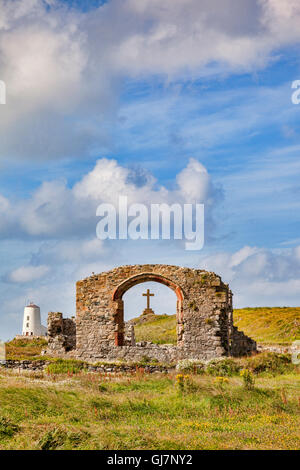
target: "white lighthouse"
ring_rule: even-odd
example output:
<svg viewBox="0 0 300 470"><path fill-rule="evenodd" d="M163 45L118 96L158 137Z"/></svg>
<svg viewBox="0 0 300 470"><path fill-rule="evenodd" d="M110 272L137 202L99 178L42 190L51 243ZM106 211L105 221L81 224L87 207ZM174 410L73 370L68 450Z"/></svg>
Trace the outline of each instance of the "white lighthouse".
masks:
<svg viewBox="0 0 300 470"><path fill-rule="evenodd" d="M24 308L23 326L22 335L25 336L46 336L47 330L41 323L40 307L32 303L31 303Z"/></svg>

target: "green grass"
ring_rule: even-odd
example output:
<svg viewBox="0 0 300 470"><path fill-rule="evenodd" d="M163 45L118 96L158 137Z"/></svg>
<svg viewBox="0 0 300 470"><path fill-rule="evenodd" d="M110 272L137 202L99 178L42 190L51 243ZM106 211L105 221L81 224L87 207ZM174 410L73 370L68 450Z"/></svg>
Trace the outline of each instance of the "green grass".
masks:
<svg viewBox="0 0 300 470"><path fill-rule="evenodd" d="M263 307L257 308L234 309L234 324L247 335L259 342L269 344L290 344L295 340L300 338L300 308L278 307ZM150 341L154 343L163 344L167 343L176 344L176 315L157 315L155 316L150 316L148 322L142 317L135 319L135 331L137 341Z"/></svg>
<svg viewBox="0 0 300 470"><path fill-rule="evenodd" d="M50 374L72 373L77 373L85 368L85 363L82 361L75 360L71 359L61 359L59 358L54 360L47 366L46 371L46 372Z"/></svg>
<svg viewBox="0 0 300 470"><path fill-rule="evenodd" d="M38 356L39 358L41 351L47 348L47 340L40 338L38 339L34 339L30 340L26 339L14 339L11 341L6 343L6 355L7 359L15 359L22 360L31 359Z"/></svg>
<svg viewBox="0 0 300 470"><path fill-rule="evenodd" d="M228 376L222 386L215 376L206 374L184 376L183 392L179 389L176 374L154 376L141 373L115 376L105 374L81 372L72 376L66 374L28 373L19 374L0 368L0 450L11 449L166 449L300 449L300 372L293 365L275 376L264 372L255 376L255 389L246 390L239 375ZM245 365L249 359L239 360Z"/></svg>
<svg viewBox="0 0 300 470"><path fill-rule="evenodd" d="M150 341L157 344L176 344L177 340L176 331L176 315L157 315L153 316L151 315L148 319L142 316L134 320L134 324L136 339L137 342L144 341Z"/></svg>
<svg viewBox="0 0 300 470"><path fill-rule="evenodd" d="M234 310L234 322L237 327L246 334L255 339L257 342L266 343L290 344L295 340L300 340L300 308L278 307L262 307L260 308L252 308L238 309Z"/></svg>

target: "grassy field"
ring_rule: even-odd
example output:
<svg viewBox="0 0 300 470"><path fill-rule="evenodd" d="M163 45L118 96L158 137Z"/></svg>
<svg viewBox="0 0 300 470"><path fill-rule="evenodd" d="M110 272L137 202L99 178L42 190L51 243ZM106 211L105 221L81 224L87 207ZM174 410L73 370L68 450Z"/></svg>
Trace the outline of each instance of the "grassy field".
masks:
<svg viewBox="0 0 300 470"><path fill-rule="evenodd" d="M40 355L42 350L45 350L47 347L47 341L44 339L35 339L31 340L23 339L14 339L6 344L6 355L7 359L13 359L24 360L33 358Z"/></svg>
<svg viewBox="0 0 300 470"><path fill-rule="evenodd" d="M245 332L249 336L254 338L257 342L266 343L274 343L289 344L296 340L300 340L300 308L278 307L263 307L259 308L247 308L234 310L234 323L240 330Z"/></svg>
<svg viewBox="0 0 300 470"><path fill-rule="evenodd" d="M141 364L132 374L88 373L80 362L72 361L53 361L45 372L15 372L0 367L0 449L166 449L300 449L300 370L290 362L289 356L264 353L250 358L235 359L229 358L206 365L186 363L183 371L173 371L168 374L146 374ZM299 339L299 309L283 308L238 309L234 311L235 323L240 329L260 342L289 344L293 339ZM176 316L159 315L150 319L140 318L134 320L137 339L163 343L176 343ZM26 359L38 357L46 345L45 340L35 340L29 343L25 340L14 340L7 345L7 358ZM242 368L245 376L239 375Z"/></svg>
<svg viewBox="0 0 300 470"><path fill-rule="evenodd" d="M49 374L41 372L19 374L0 367L0 449L193 449L300 449L300 376L294 365L286 363L286 357L278 355L270 367L271 355L242 360L249 369L256 370L254 388L246 389L242 377L232 368L232 361L225 366L216 365L201 375L194 375L190 372L148 375L141 368L132 374L117 376L106 374L80 372L76 374ZM241 359L234 363L241 365Z"/></svg>
<svg viewBox="0 0 300 470"><path fill-rule="evenodd" d="M300 338L300 308L276 307L264 307L260 308L256 308L234 309L234 323L243 332L257 341L263 343L289 344L293 341ZM137 341L150 341L161 344L166 343L176 344L176 315L157 315L154 317L149 317L149 321L145 321L142 317L135 319L135 331Z"/></svg>
<svg viewBox="0 0 300 470"><path fill-rule="evenodd" d="M132 320L135 330L136 342L144 341L150 341L154 343L161 344L176 344L177 340L176 331L176 315L152 315L148 317L142 316Z"/></svg>

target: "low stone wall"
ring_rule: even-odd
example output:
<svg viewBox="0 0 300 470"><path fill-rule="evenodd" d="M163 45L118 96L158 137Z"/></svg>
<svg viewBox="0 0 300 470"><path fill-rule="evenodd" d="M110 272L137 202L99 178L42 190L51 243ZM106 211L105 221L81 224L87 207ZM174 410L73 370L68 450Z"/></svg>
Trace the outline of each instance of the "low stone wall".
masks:
<svg viewBox="0 0 300 470"><path fill-rule="evenodd" d="M31 370L42 370L46 368L50 363L50 361L38 360L39 361L21 360L6 360L5 364L1 364L2 367L10 369Z"/></svg>
<svg viewBox="0 0 300 470"><path fill-rule="evenodd" d="M136 362L142 361L146 358L150 360L156 360L162 363L173 363L183 359L190 359L209 360L216 357L216 349L219 353L217 357L225 356L224 351L220 346L219 342L216 342L214 351L209 350L205 352L198 349L182 348L171 345L160 345L148 342L137 343L136 346L120 346L110 347L106 349L102 348L101 352L94 354L83 353L79 354L75 351L71 351L69 355L64 357L73 357L80 360L96 362L102 360L115 361L120 360Z"/></svg>
<svg viewBox="0 0 300 470"><path fill-rule="evenodd" d="M152 373L156 372L167 373L175 369L175 365L166 366L160 365L147 364L140 366L133 364L98 364L100 365L86 363L84 366L84 370L87 372L114 373L131 373L136 372L142 369L147 373ZM51 361L43 360L34 361L20 360L7 360L5 364L0 363L0 367L16 370L29 371L44 371L47 366L51 364Z"/></svg>
<svg viewBox="0 0 300 470"><path fill-rule="evenodd" d="M291 345L286 345L268 344L258 343L257 346L257 351L260 352L271 352L280 354L284 354L288 353L291 354Z"/></svg>

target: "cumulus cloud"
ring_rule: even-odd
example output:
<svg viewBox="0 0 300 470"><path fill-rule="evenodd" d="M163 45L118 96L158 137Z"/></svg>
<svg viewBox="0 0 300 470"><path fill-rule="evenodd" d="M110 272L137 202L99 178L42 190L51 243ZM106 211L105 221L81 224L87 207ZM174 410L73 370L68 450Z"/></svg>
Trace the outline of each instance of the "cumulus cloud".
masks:
<svg viewBox="0 0 300 470"><path fill-rule="evenodd" d="M299 294L300 276L300 247L298 246L292 249L286 249L279 252L257 247L246 246L241 249L233 253L217 253L212 256L206 257L202 259L200 265L205 269L211 270L221 274L225 282L229 282L234 295L235 306L244 307L248 305L251 306L298 305L300 300Z"/></svg>
<svg viewBox="0 0 300 470"><path fill-rule="evenodd" d="M0 108L0 155L25 158L53 158L69 156L79 156L83 153L92 153L97 140L104 143L106 137L102 135L103 119L102 113L105 109L107 118L113 105L112 77L108 78L105 63L97 70L97 74L91 74L89 68L89 48L86 42L88 33L81 26L82 16L79 12L71 11L61 2L53 2L18 0L12 5L10 1L0 0L0 63L1 79L6 82L7 96L7 105ZM97 110L93 107L93 102L97 102ZM18 133L18 139L13 138Z"/></svg>
<svg viewBox="0 0 300 470"><path fill-rule="evenodd" d="M26 283L35 281L40 279L46 276L49 271L49 267L45 265L38 266L23 266L16 269L10 272L7 276L7 281L14 283Z"/></svg>
<svg viewBox="0 0 300 470"><path fill-rule="evenodd" d="M0 237L5 238L9 235L14 238L27 237L42 239L72 238L81 236L90 237L94 234L98 220L96 216L96 208L101 203L113 203L117 209L119 196L127 196L129 204L136 203L141 203L148 206L152 203L203 203L208 205L207 218L208 223L212 218L212 200L219 200L220 190L214 186L207 171L200 162L192 158L187 165L177 176L177 187L171 190L161 185L157 185L156 179L150 175L143 179L133 177L134 171L120 165L115 160L99 159L92 170L70 189L65 181L44 182L32 195L29 199L17 201L13 205L3 196L0 200L0 211L1 219L6 222L0 225Z"/></svg>
<svg viewBox="0 0 300 470"><path fill-rule="evenodd" d="M116 58L128 72L128 68L135 73L165 73L170 75L189 70L199 75L203 74L203 68L218 64L217 71L232 70L236 71L247 70L265 66L271 58L273 50L300 39L299 25L300 8L297 0L224 0L221 7L219 0L168 0L162 3L158 0L129 0L125 2L111 2L110 8L113 13L117 3L121 8L121 15L132 14L135 21L135 26L130 21L128 29L123 36Z"/></svg>
<svg viewBox="0 0 300 470"><path fill-rule="evenodd" d="M63 1L19 0L13 2L0 0L0 63L1 79L7 83L7 105L0 108L0 153L1 157L44 158L72 157L94 154L111 146L111 137L108 124L117 118L118 98L122 81L127 77L141 78L156 75L167 77L168 82L186 77L195 78L210 74L252 71L265 66L276 57L280 48L300 42L300 8L298 0L223 0L221 9L219 0L150 0L112 0L86 13L69 7Z"/></svg>
<svg viewBox="0 0 300 470"><path fill-rule="evenodd" d="M186 201L193 203L198 202L203 202L208 201L210 197L213 197L213 189L210 177L205 167L201 163L194 159L190 159L190 160L186 168L181 171L177 177L177 181L180 191L183 195Z"/></svg>

